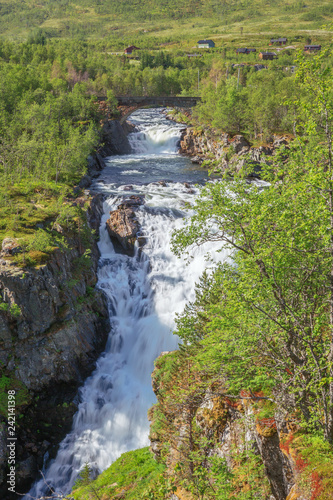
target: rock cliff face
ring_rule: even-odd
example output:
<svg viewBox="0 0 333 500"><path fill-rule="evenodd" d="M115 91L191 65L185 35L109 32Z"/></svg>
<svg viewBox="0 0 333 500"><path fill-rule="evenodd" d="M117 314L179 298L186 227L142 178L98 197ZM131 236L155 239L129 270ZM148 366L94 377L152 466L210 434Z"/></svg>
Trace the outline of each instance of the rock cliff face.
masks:
<svg viewBox="0 0 333 500"><path fill-rule="evenodd" d="M102 156L118 155L127 154L131 153L131 147L128 140L127 135L135 129L135 127L129 123L125 121L122 125L118 120L109 120L104 124L103 131L103 135L102 139L104 144L100 150Z"/></svg>
<svg viewBox="0 0 333 500"><path fill-rule="evenodd" d="M92 179L98 177L98 176L105 166L104 158L109 156L127 154L131 153L131 147L127 137L129 133L135 130L135 126L126 121L122 124L117 120L106 120L103 126L101 142L102 143L98 150L95 154L88 157L88 173L81 180L78 187L82 189L88 188L92 184Z"/></svg>
<svg viewBox="0 0 333 500"><path fill-rule="evenodd" d="M279 420L279 425L275 418L262 418L259 413L258 402L243 394L243 399L231 399L223 394L223 383L215 381L211 387L202 391L198 375L187 377L191 370L189 364L184 370L184 363L179 352L162 354L156 361L156 367L153 373L153 388L157 398L157 404L150 410L151 430L150 434L151 450L156 458L167 465L167 475L174 478L178 487L173 500L191 500L197 497L185 491L181 481L176 482L184 471L174 470L179 462L187 464L189 474L191 450L201 450L202 456L200 464L204 463L207 458L214 456L222 458L233 476L230 480L235 489L232 493L252 491L255 497L273 500L299 499L310 500L295 494L297 469L292 453L280 444L291 439L290 431L283 420ZM249 482L247 476L247 466L258 472Z"/></svg>
<svg viewBox="0 0 333 500"><path fill-rule="evenodd" d="M54 443L58 443L69 430L76 407L72 401L78 387L95 366L95 361L105 345L109 329L107 305L103 293L93 288L97 281L96 271L99 255L96 243L91 243L91 260L87 264L78 235L72 235L69 240L69 250L55 250L48 262L35 268L18 268L8 256L8 247L0 256L0 293L6 308L0 310L0 359L2 370L2 381L17 391L16 432L17 441L16 452L16 487L19 492L25 492L43 464L43 456L47 450L52 455L55 451ZM93 228L99 227L103 199L100 194L92 198L84 195L77 203L89 203L87 218ZM0 430L0 468L3 480L6 464L6 424ZM9 498L6 485L2 480L0 498ZM1 413L5 416L5 400L1 406Z"/></svg>
<svg viewBox="0 0 333 500"><path fill-rule="evenodd" d="M239 171L246 165L251 165L252 175L256 176L260 176L260 171L263 164L269 165L273 163L275 151L282 145L287 145L289 141L284 137L275 137L270 146L251 147L250 143L242 135L236 135L232 137L226 133L217 135L209 129L205 131L197 130L191 126L183 130L181 139L179 153L192 157L192 161L196 163L201 163L205 160L215 160L215 169L224 172L228 171L231 174Z"/></svg>

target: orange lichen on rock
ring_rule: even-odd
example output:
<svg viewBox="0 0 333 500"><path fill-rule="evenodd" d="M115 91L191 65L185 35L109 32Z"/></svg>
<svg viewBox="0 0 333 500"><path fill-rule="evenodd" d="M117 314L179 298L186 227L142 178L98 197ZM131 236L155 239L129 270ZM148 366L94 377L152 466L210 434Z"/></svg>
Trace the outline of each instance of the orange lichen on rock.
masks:
<svg viewBox="0 0 333 500"><path fill-rule="evenodd" d="M294 485L291 489L286 499L287 500L296 500L300 499L300 495L297 489L296 485Z"/></svg>
<svg viewBox="0 0 333 500"><path fill-rule="evenodd" d="M201 408L197 411L196 420L199 426L205 431L209 433L213 433L216 438L217 438L223 434L227 422L228 414L228 408L224 398L218 397L214 397L211 401L211 408L207 407Z"/></svg>
<svg viewBox="0 0 333 500"><path fill-rule="evenodd" d="M320 497L321 494L323 490L323 484L322 479L318 473L319 472L315 471L311 473L312 493L311 500L315 500ZM332 493L332 499L333 497L333 491Z"/></svg>
<svg viewBox="0 0 333 500"><path fill-rule="evenodd" d="M277 433L277 429L276 422L274 418L266 418L259 420L256 424L256 429L258 434L264 437L270 437Z"/></svg>

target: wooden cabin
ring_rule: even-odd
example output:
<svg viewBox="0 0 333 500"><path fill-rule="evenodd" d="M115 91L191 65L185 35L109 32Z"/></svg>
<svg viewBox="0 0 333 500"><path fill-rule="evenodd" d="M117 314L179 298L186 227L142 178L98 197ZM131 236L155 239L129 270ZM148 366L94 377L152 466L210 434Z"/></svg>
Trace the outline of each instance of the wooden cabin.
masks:
<svg viewBox="0 0 333 500"><path fill-rule="evenodd" d="M130 46L126 48L124 52L125 52L126 55L131 55L133 51L138 50L139 50L141 49L135 46Z"/></svg>
<svg viewBox="0 0 333 500"><path fill-rule="evenodd" d="M237 54L248 54L252 52L252 53L256 52L256 49L254 48L251 49L247 48L238 48L236 51Z"/></svg>
<svg viewBox="0 0 333 500"><path fill-rule="evenodd" d="M316 52L321 50L321 45L308 45L304 46L304 52L309 53L311 53Z"/></svg>
<svg viewBox="0 0 333 500"><path fill-rule="evenodd" d="M259 54L259 58L263 60L270 60L277 59L278 57L276 53L274 52L260 52Z"/></svg>
<svg viewBox="0 0 333 500"><path fill-rule="evenodd" d="M287 38L283 37L275 39L271 39L269 45L285 45L287 42Z"/></svg>
<svg viewBox="0 0 333 500"><path fill-rule="evenodd" d="M199 40L198 43L198 48L213 48L215 47L215 43L211 40Z"/></svg>

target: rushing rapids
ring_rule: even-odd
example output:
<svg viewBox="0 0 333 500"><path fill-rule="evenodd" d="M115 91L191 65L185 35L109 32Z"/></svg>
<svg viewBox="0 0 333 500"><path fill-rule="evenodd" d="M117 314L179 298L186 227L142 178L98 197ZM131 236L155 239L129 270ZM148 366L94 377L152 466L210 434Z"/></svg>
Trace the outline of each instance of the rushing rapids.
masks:
<svg viewBox="0 0 333 500"><path fill-rule="evenodd" d="M154 396L151 386L151 375L154 361L161 352L177 348L177 338L172 335L175 313L182 311L187 301L193 299L195 283L207 265L205 256L209 248L211 253L214 249L212 244L197 248L188 266L173 255L170 248L171 232L184 224L185 204L194 200L199 191L199 187L189 186L186 182L205 182L206 172L191 165L189 160L176 154L181 126L169 121L157 110L138 111L131 117L138 130L129 136L134 153L130 155L109 158L108 165L94 187L107 195L100 231L100 252L99 285L107 295L112 326L106 350L97 362L96 369L81 388L79 409L74 418L72 430L60 445L57 456L45 471L45 478L36 483L29 494L36 498L48 492L47 482L56 492L68 493L85 463L89 463L96 474L103 470L124 452L147 445L149 428L147 410L154 402ZM145 194L145 204L139 207L137 214L146 242L145 246L132 257L116 253L104 226L110 210L114 210L124 195ZM221 258L221 254L215 254L215 259Z"/></svg>

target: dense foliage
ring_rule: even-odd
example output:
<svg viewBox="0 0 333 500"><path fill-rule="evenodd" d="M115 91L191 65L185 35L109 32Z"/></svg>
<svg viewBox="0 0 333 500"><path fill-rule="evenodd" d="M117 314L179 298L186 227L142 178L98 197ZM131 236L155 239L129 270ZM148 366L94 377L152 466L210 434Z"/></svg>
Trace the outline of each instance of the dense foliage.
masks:
<svg viewBox="0 0 333 500"><path fill-rule="evenodd" d="M74 217L79 215L74 207L66 209L64 205L64 199L86 171L87 156L97 145L99 138L99 117L98 110L91 97L86 95L85 89L79 82L69 93L66 82L50 78L49 67L40 61L27 65L11 60L0 62L1 79L0 88L1 101L0 108L0 173L1 177L0 200L1 219L0 230L1 241L5 236L26 237L30 240L21 241L22 249L44 251L60 244L60 238L43 231L49 226L66 211L70 211ZM40 232L35 233L37 224ZM44 237L37 236L42 232Z"/></svg>
<svg viewBox="0 0 333 500"><path fill-rule="evenodd" d="M332 118L333 94L330 81L331 73L324 67L322 54L311 61L299 61L300 67L297 77L297 85L309 98L296 101L298 129L301 133L287 151L283 150L272 166L263 168L261 178L269 183L265 187L247 184L243 178L244 172L235 178L232 183L220 182L207 185L196 205L196 214L186 229L175 235L174 244L178 254L191 245L207 241L221 241L221 246L230 250L229 259L220 264L213 275L208 290L214 299L193 304L179 321L177 333L191 349L195 349L200 365L209 367L218 377L222 371L231 392L237 395L243 390L253 393L262 390L277 404L291 414L301 415L306 428L321 430L328 442L333 443L333 297L332 292L333 258L332 234L333 230L333 209Z"/></svg>
<svg viewBox="0 0 333 500"><path fill-rule="evenodd" d="M236 75L232 75L227 78L220 78L215 86L211 81L203 91L203 102L196 112L200 122L209 124L218 129L233 133L243 132L253 140L260 138L264 141L270 138L273 133L288 133L292 134L294 122L293 108L285 105L286 98L292 99L295 94L294 78L291 74L283 70L271 71L256 71L250 68L244 68L242 72L243 79L240 84Z"/></svg>

